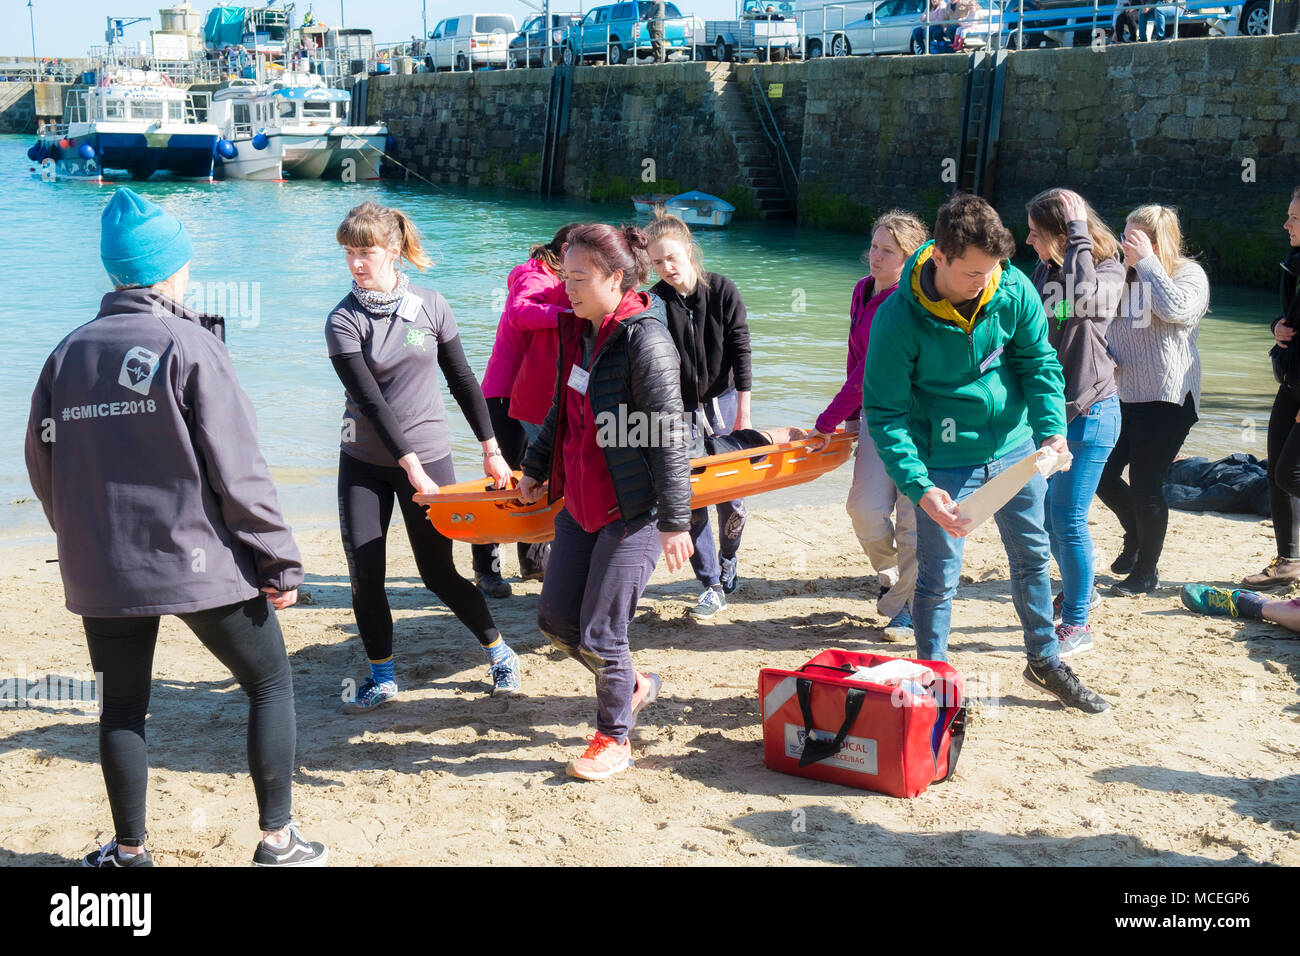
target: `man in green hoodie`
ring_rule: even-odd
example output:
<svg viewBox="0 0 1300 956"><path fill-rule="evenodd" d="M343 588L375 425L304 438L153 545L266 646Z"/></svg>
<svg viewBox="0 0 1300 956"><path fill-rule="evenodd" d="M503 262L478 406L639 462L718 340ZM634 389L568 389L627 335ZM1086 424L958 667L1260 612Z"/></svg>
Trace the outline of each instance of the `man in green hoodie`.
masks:
<svg viewBox="0 0 1300 956"><path fill-rule="evenodd" d="M889 476L917 506L918 579L911 609L920 659L946 660L951 604L959 584L966 522L957 504L985 483L1043 446L1066 453L1063 373L1047 337L1047 322L1041 301L1029 279L1006 260L1015 252L1015 242L993 208L980 197L960 193L939 209L932 242L923 245L905 264L898 289L874 315L865 366L863 416ZM1029 661L1023 675L1027 682L1088 713L1103 713L1110 704L1085 686L1061 659L1052 621L1049 539L1044 527L1045 478L1038 474L994 515L1009 559L1014 605L1022 624Z"/></svg>

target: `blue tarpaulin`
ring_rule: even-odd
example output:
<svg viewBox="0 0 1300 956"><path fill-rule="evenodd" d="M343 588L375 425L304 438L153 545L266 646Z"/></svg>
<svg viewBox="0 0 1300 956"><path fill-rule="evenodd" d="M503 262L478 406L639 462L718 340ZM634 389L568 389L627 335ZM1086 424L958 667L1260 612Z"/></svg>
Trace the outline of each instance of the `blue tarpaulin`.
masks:
<svg viewBox="0 0 1300 956"><path fill-rule="evenodd" d="M204 33L205 44L210 48L218 49L228 46L239 45L242 41L247 10L245 7L217 7L210 10L205 26Z"/></svg>

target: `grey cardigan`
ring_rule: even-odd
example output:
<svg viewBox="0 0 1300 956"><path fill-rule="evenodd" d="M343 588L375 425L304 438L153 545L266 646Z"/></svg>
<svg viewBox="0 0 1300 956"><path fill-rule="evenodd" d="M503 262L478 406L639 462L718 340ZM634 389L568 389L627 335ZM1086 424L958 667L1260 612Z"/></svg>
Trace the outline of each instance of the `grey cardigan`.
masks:
<svg viewBox="0 0 1300 956"><path fill-rule="evenodd" d="M68 610L87 616L116 617L184 613L224 606L255 597L262 585L287 590L298 586L303 575L299 552L278 507L274 485L258 448L253 408L238 383L226 347L189 309L147 289L132 289L105 295L98 317L68 335L47 359L33 395L26 439L26 460L31 483L57 536L59 562Z"/></svg>

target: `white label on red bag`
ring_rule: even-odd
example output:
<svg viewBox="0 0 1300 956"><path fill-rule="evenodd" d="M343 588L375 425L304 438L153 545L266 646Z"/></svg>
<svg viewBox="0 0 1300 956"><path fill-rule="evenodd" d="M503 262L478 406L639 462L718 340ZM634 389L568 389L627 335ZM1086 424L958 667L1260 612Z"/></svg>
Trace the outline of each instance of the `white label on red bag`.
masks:
<svg viewBox="0 0 1300 956"><path fill-rule="evenodd" d="M820 763L846 770L871 775L878 775L877 756L877 743L874 739L849 736L844 741L838 754L825 758ZM797 760L803 755L806 733L801 725L786 723L785 728L785 753L787 757ZM835 734L814 729L813 734L818 739L833 740Z"/></svg>

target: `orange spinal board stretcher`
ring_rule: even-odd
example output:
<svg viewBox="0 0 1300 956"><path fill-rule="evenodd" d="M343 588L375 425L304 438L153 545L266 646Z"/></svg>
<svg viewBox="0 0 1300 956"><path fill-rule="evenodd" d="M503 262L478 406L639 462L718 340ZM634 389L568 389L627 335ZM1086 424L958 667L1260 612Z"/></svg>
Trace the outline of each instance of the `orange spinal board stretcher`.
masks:
<svg viewBox="0 0 1300 956"><path fill-rule="evenodd" d="M855 434L837 430L820 453L807 451L807 439L692 459L691 468L692 510L807 482L833 470L850 458ZM489 478L443 486L437 495L415 495L415 500L425 507L429 519L440 533L451 539L476 544L549 541L554 537L554 517L563 506L564 498L548 503L545 495L534 504L522 504L513 488L493 489ZM517 484L522 475L515 471L512 484Z"/></svg>

